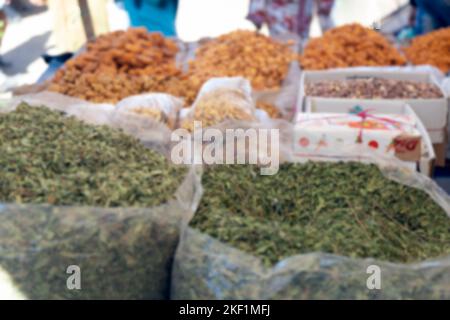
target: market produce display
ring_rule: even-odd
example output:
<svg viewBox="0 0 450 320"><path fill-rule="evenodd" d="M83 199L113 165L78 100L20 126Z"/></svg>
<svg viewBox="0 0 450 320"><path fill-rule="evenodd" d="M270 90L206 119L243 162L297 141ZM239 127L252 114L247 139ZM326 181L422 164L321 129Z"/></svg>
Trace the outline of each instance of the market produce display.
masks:
<svg viewBox="0 0 450 320"><path fill-rule="evenodd" d="M407 57L413 64L418 65L427 64L435 66L445 73L450 72L450 27L448 28L440 29L421 36L419 36L413 39L411 45L405 48L405 52Z"/></svg>
<svg viewBox="0 0 450 320"><path fill-rule="evenodd" d="M364 66L389 66L404 65L407 61L401 54L389 41L376 31L362 26L358 24L349 24L329 30L321 38L313 38L308 42L300 59L301 66L307 70L318 70L334 68Z"/></svg>
<svg viewBox="0 0 450 320"><path fill-rule="evenodd" d="M244 76L250 80L255 90L278 89L287 75L290 65L297 57L290 48L291 43L283 44L258 33L247 31L235 31L207 42L199 47L193 60L189 62L189 70L185 72L177 66L176 59L179 52L178 46L173 40L167 39L157 33L149 33L140 27L123 31L119 31L104 35L87 44L86 50L73 59L69 60L56 74L48 88L49 90L97 103L115 103L130 96L153 92L166 93L184 99L184 106L189 108L195 100L203 84L213 77ZM276 107L264 104L262 109L267 109L269 115L276 117L281 116ZM160 116L155 114L156 119Z"/></svg>
<svg viewBox="0 0 450 320"><path fill-rule="evenodd" d="M176 56L179 49L175 42L165 38L160 33L149 33L143 28L135 28L124 31L119 31L104 35L87 44L86 50L73 59L69 60L62 69L57 72L50 86L49 90L94 102L109 102L114 103L128 96L149 92L167 92L179 96L183 95L184 85L181 71L176 64Z"/></svg>
<svg viewBox="0 0 450 320"><path fill-rule="evenodd" d="M379 78L369 78L367 79L353 79L336 81L330 80L306 83L304 88L306 96L338 98L369 99L436 99L443 98L442 92L437 85L430 83L410 81L385 79Z"/></svg>
<svg viewBox="0 0 450 320"><path fill-rule="evenodd" d="M288 72L290 63L296 59L296 55L290 48L290 43L284 44L256 32L239 30L221 36L210 41L200 46L196 53L195 59L190 62L189 67L189 77L193 86L199 88L209 79L215 77L228 77L241 76L250 80L254 90L276 89L280 87Z"/></svg>
<svg viewBox="0 0 450 320"><path fill-rule="evenodd" d="M178 207L178 201L173 200L187 173L185 168L172 166L163 156L142 146L137 139L105 126L89 126L76 119L48 109L19 105L15 111L0 115L1 159L1 182L0 199L3 203L0 218L0 266L7 270L18 287L27 297L37 299L64 299L68 298L95 299L158 299L167 298L171 259L176 246L183 207ZM82 274L82 290L68 290L66 269L72 265L79 266Z"/></svg>
<svg viewBox="0 0 450 320"><path fill-rule="evenodd" d="M310 162L305 164L283 164L275 176L261 176L257 166L218 166L206 168L202 180L205 193L192 222L191 226L223 242L250 254L258 256L268 267L288 257L308 252L321 252L361 258L371 257L385 261L408 263L450 254L450 220L446 213L424 192L386 179L376 166L357 163L318 163Z"/></svg>
<svg viewBox="0 0 450 320"><path fill-rule="evenodd" d="M396 66L429 64L450 73L450 27L415 38L409 46L400 50L378 31L353 23L329 30L321 37L308 40L301 56L293 49L294 41L283 42L257 32L240 30L190 44L139 28L109 33L92 40L57 72L52 80L33 90L52 90L8 101L0 115L0 288L7 283L15 293L34 299L450 299L450 205L448 195L424 174L432 175L435 159L446 161L437 151L445 150L444 131L448 112L446 84L411 68L394 68L390 77L404 80L388 80L385 71L326 70L335 68ZM199 121L202 128L276 129L278 134L265 141L260 133L256 146L270 148L272 158L278 155L279 170L273 175L265 175L260 165L267 159L258 153L257 165L204 165L202 169L175 165L165 157L174 145L173 132L194 132ZM383 290L367 290L368 265L383 269ZM70 288L70 269L81 270L81 290ZM244 154L252 162L249 149L234 151ZM299 87L301 69L326 72L305 72ZM360 99L393 99L398 101L364 101ZM247 130L237 141L249 139ZM316 97L343 98L347 100L320 99ZM416 100L406 105L399 100ZM429 82L412 81L426 78Z"/></svg>

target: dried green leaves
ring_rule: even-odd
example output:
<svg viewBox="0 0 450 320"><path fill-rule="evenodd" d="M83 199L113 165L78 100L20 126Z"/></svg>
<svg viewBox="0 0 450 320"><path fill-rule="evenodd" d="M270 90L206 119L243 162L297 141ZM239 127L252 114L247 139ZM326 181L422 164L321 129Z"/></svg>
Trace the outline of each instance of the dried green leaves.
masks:
<svg viewBox="0 0 450 320"><path fill-rule="evenodd" d="M181 190L194 189L188 182L186 169L172 166L163 156L142 146L138 140L119 131L106 127L94 127L45 108L35 108L20 104L16 111L0 115L0 201L6 203L0 207L0 266L9 272L16 285L27 297L35 299L163 299L169 297L169 289L171 264L179 235L179 226L186 207L174 196ZM70 290L66 283L71 275L67 273L69 266L80 267L81 289ZM183 192L186 198L193 198L188 192Z"/></svg>
<svg viewBox="0 0 450 320"><path fill-rule="evenodd" d="M20 104L16 111L0 116L0 200L4 202L27 203L47 203L57 205L83 205L107 207L147 207L160 204L168 200L173 194L186 172L183 168L171 166L163 156L142 146L136 139L121 132L107 127L89 126L73 118L68 118L59 113L43 108L35 108Z"/></svg>
<svg viewBox="0 0 450 320"><path fill-rule="evenodd" d="M392 262L413 262L450 253L450 218L426 193L386 179L376 167L357 163L308 163L282 165L278 174L273 176L261 176L256 166L222 166L208 168L203 177L204 197L192 222L192 226L222 241L249 253L257 255L268 265L297 254L313 252L323 252L362 258L369 257Z"/></svg>

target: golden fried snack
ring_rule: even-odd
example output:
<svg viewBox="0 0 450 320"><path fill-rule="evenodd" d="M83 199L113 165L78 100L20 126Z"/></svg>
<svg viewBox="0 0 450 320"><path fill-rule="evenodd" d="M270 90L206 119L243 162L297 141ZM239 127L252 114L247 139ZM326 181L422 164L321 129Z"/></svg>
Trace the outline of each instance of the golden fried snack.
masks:
<svg viewBox="0 0 450 320"><path fill-rule="evenodd" d="M158 77L150 76L134 76L123 74L112 75L106 74L97 75L80 73L75 77L76 72L68 71L65 74L72 80L62 83L58 83L54 82L49 85L48 90L64 94L97 103L115 103L127 97L139 94L151 92L164 92L179 97L190 96L195 98L194 94L189 92L189 88L188 81L179 76Z"/></svg>
<svg viewBox="0 0 450 320"><path fill-rule="evenodd" d="M57 72L50 85L49 90L95 102L107 102L114 103L128 96L149 92L166 92L178 95L182 93L185 86L181 71L176 65L175 57L179 49L175 42L165 38L160 33L149 33L143 28L136 28L125 31L119 31L98 37L95 41L89 42L85 52L67 62L64 67Z"/></svg>
<svg viewBox="0 0 450 320"><path fill-rule="evenodd" d="M413 64L418 65L427 64L435 66L445 73L450 72L450 27L431 32L422 36L417 37L413 39L411 45L404 49L407 57Z"/></svg>
<svg viewBox="0 0 450 320"><path fill-rule="evenodd" d="M189 75L190 85L198 90L200 89L204 82L214 77L230 77L241 76L250 80L254 89L258 90L271 89L275 89L280 87L289 69L290 63L296 59L297 55L293 53L288 44L284 44L277 42L270 38L256 32L239 30L221 36L204 44L198 48L195 59L189 63Z"/></svg>
<svg viewBox="0 0 450 320"><path fill-rule="evenodd" d="M304 70L320 70L332 68L363 66L379 66L404 65L407 61L396 48L391 45L389 41L377 32L358 24L349 24L344 26L335 28L328 31L321 37L310 40L307 45L302 56L300 58L300 63Z"/></svg>

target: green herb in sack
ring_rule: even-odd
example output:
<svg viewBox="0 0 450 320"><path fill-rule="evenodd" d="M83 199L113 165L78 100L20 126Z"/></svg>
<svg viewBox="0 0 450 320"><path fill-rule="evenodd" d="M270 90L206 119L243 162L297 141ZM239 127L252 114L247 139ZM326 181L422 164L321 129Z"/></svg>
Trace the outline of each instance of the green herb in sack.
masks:
<svg viewBox="0 0 450 320"><path fill-rule="evenodd" d="M386 179L376 166L357 163L318 163L310 162L305 164L284 164L275 176L261 176L257 166L220 166L207 168L203 176L204 196L191 224L195 228L237 248L260 257L268 266L293 255L314 252L323 252L359 258L371 257L392 262L411 262L450 254L450 218L425 192Z"/></svg>
<svg viewBox="0 0 450 320"><path fill-rule="evenodd" d="M138 140L108 127L91 126L52 110L21 105L13 112L0 115L0 200L4 202L0 209L0 266L8 271L19 289L30 299L161 299L168 297L170 269L179 234L179 225L184 208L174 196L187 174L185 169L173 166L161 155L143 147Z"/></svg>
<svg viewBox="0 0 450 320"><path fill-rule="evenodd" d="M106 207L148 207L163 203L171 197L185 174L185 169L171 165L162 155L147 149L134 138L112 128L87 125L72 117L65 117L60 113L44 108L36 108L21 104L17 110L0 116L0 201L20 203L47 203L55 205L84 205Z"/></svg>

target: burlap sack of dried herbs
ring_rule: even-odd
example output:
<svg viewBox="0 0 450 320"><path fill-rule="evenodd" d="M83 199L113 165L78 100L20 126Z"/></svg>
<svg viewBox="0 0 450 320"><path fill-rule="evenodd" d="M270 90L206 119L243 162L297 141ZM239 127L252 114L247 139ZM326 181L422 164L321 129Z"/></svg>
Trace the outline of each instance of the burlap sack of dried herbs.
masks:
<svg viewBox="0 0 450 320"><path fill-rule="evenodd" d="M285 153L279 172L272 176L261 176L258 166L212 166L204 168L202 176L203 197L189 227L184 230L175 256L171 295L172 299L450 299L450 198L432 180L401 165L393 159L374 159L362 150L342 150L343 157L339 159L299 158ZM280 146L280 151L290 150L289 146Z"/></svg>
<svg viewBox="0 0 450 320"><path fill-rule="evenodd" d="M103 110L96 110L94 105L80 105L66 97L50 94L47 100L37 96L24 99L36 106L48 103L50 109L14 102L0 114L1 163L0 220L0 268L6 272L10 281L25 298L38 299L168 299L171 264L179 236L180 225L185 214L195 208L199 197L199 183L192 169L173 165L161 154L145 146L156 146L165 143L164 133L153 136L151 127L119 123L118 118L112 123L107 104ZM116 128L122 128L127 134Z"/></svg>

